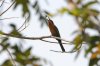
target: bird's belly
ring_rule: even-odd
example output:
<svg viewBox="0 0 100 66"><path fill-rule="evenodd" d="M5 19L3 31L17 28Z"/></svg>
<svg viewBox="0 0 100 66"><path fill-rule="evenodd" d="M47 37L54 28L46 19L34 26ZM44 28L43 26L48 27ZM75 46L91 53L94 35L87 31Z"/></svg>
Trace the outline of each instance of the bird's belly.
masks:
<svg viewBox="0 0 100 66"><path fill-rule="evenodd" d="M57 32L54 30L50 30L52 35L53 36L57 36Z"/></svg>

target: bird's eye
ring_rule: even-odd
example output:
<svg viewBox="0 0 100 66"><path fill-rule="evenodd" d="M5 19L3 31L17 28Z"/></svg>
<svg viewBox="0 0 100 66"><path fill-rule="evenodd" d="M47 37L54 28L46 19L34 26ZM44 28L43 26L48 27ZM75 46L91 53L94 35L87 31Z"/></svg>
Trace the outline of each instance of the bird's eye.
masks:
<svg viewBox="0 0 100 66"><path fill-rule="evenodd" d="M49 20L49 17L46 17L47 20Z"/></svg>

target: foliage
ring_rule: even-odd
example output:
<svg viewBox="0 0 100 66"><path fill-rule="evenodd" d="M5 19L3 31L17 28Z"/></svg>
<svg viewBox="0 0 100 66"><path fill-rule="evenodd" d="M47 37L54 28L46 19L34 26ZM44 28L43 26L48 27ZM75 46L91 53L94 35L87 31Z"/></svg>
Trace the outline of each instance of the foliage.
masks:
<svg viewBox="0 0 100 66"><path fill-rule="evenodd" d="M42 28L45 23L46 23L45 16L42 15L42 11L39 5L38 0L37 0L33 3L31 5L30 0L24 0L26 1L22 0L15 0L16 4L15 2L14 9L15 9L20 5L22 5L22 10L23 16L22 14L23 17L28 14L29 16L29 21L31 17L31 12L29 8L30 7L34 10L36 10L36 14L39 15L39 19L41 22L41 26ZM43 10L43 12L44 12L44 11ZM47 12L46 11L46 13L47 13Z"/></svg>
<svg viewBox="0 0 100 66"><path fill-rule="evenodd" d="M74 32L75 33L77 33L76 37L73 40L74 45L75 45L74 49L77 49L81 44L85 43L85 46L88 47L84 49L85 53L84 56L86 57L90 54L91 56L89 62L89 66L95 66L93 65L100 66L98 63L99 63L100 59L100 21L99 17L100 15L100 11L97 9L92 7L100 4L99 0L94 0L86 1L88 2L84 3L85 0L66 0L68 4L68 7L70 8L64 7L58 9L56 14L67 14L67 13L73 16L76 20L75 22L78 24L79 29ZM34 57L34 59L29 57L31 55L30 52L31 48L27 49L26 51L22 51L20 48L19 50L17 45L13 46L10 46L10 43L6 42L10 39L7 36L7 38L3 38L1 41L2 50L1 51L7 50L5 49L8 48L15 50L16 51L12 54L17 57L15 59L17 63L18 61L18 63L23 65L28 63L28 64L32 63L33 61L36 61L39 59ZM30 9L28 8L31 7L36 11L36 15L38 15L41 22L41 26L46 23L45 20L44 15L43 17L42 12L44 12L48 14L52 14L45 10L44 9L43 11L39 5L39 0L37 0L33 3L30 2L30 0L15 0L16 4L15 2L14 8L15 10L17 6L22 5L22 7L23 11L22 9L23 16L22 14L23 18L26 14L31 15L30 13L31 13ZM22 36L22 34L21 34L16 30L14 25L11 25L13 29L11 33L11 34L18 35ZM88 30L92 30L96 32L95 33L99 34L97 35L91 35L91 32L88 32ZM7 60L2 64L6 63L5 64L11 65L10 61L8 60ZM18 52L20 56L19 56L15 53ZM80 52L78 52L76 57L78 56ZM23 63L19 62L22 61L21 60L25 62ZM32 61L32 62L31 61L29 61L29 59L33 60ZM1 34L2 32L2 31L0 32ZM26 62L27 60L28 60L28 62ZM28 59L26 60L24 59ZM95 50L97 51L94 51Z"/></svg>
<svg viewBox="0 0 100 66"><path fill-rule="evenodd" d="M10 66L14 66L14 64L11 62L13 61L17 64L16 65L21 66L25 66L29 65L36 66L41 66L42 65L41 62L42 60L44 63L43 59L40 58L32 54L31 49L32 51L32 47L30 47L24 50L23 45L23 43L22 45L20 41L19 42L12 45L11 44L9 41L11 39L9 37L5 37L1 36L2 39L0 39L1 43L0 41L0 47L3 49L0 50L0 54L1 54L6 51L11 53L12 56L14 56L14 60L10 61L12 60L10 59L6 59L0 66L6 66L6 65ZM13 35L22 36L22 34L18 32L15 25L14 24L10 24L10 27L12 27L12 31L9 32L9 34ZM1 30L0 34L4 33L2 31ZM22 39L19 40L23 41ZM11 51L13 52L10 52ZM39 62L41 63L38 63Z"/></svg>
<svg viewBox="0 0 100 66"><path fill-rule="evenodd" d="M69 4L70 9L66 8L67 9L63 9L66 7L62 7L58 13L63 14L61 13L65 14L68 13L73 16L75 17L76 21L77 25L78 23L79 29L74 33L77 33L77 35L73 40L73 41L75 45L74 50L75 48L77 49L79 45L83 43L84 41L85 45L86 46L88 47L86 48L85 49L85 57L89 55L90 53L91 55L89 62L89 66L95 66L93 65L99 66L100 56L99 58L100 54L100 18L99 20L100 11L97 9L93 8L93 6L97 5L100 3L96 0L87 2L88 3L82 4L84 2L81 0L76 0L76 2L74 2L74 0L69 1L69 0L67 1ZM88 29L93 30L95 30L98 35L91 35L91 33L86 30L90 30ZM79 55L80 52L79 51L77 55ZM71 9L72 4L73 6ZM70 5L71 3L71 7ZM81 2L78 2L79 1ZM95 50L97 51L94 51Z"/></svg>

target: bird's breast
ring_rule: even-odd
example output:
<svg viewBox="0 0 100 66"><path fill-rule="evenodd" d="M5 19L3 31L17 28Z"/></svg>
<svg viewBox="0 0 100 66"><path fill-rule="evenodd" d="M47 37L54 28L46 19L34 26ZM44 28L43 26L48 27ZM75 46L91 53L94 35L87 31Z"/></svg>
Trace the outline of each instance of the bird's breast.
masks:
<svg viewBox="0 0 100 66"><path fill-rule="evenodd" d="M53 36L56 36L57 35L57 31L55 26L54 25L50 25L52 26L49 26L50 31Z"/></svg>

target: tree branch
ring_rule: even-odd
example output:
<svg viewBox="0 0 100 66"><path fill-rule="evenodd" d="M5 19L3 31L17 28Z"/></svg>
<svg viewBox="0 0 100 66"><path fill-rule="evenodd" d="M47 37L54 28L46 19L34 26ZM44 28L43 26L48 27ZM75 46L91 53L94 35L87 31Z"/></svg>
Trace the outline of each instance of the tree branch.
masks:
<svg viewBox="0 0 100 66"><path fill-rule="evenodd" d="M13 5L16 1L14 1L7 9L0 14L0 16L1 16L9 10Z"/></svg>
<svg viewBox="0 0 100 66"><path fill-rule="evenodd" d="M51 36L47 36L35 37L31 37L19 36L10 34L4 33L0 34L3 35L10 37L18 38L23 39L36 40L40 40L45 42L54 43L58 44L58 42L54 42L46 40L43 39L50 38L59 39L65 42L66 43L62 43L62 44L66 44L73 45L74 43L70 41L68 41L64 39L57 37Z"/></svg>
<svg viewBox="0 0 100 66"><path fill-rule="evenodd" d="M15 60L13 59L12 55L8 49L7 47L6 49L8 53L11 58L11 62L12 62L14 66L16 66Z"/></svg>
<svg viewBox="0 0 100 66"><path fill-rule="evenodd" d="M11 17L7 18L4 18L0 19L1 20L9 19L16 18L20 18L18 17Z"/></svg>
<svg viewBox="0 0 100 66"><path fill-rule="evenodd" d="M42 41L51 43L60 44L58 42L50 41L43 39L40 40ZM73 45L74 43L70 41L66 42L61 43L64 44Z"/></svg>
<svg viewBox="0 0 100 66"><path fill-rule="evenodd" d="M25 20L23 24L17 29L17 31L21 32L22 31L29 26L25 24L29 22L28 21L29 15L26 19L25 17ZM25 27L21 30L20 29L25 25ZM20 31L19 31L19 30L20 30Z"/></svg>
<svg viewBox="0 0 100 66"><path fill-rule="evenodd" d="M67 43L61 43L63 44L74 45L74 42L68 41L64 39L57 37L51 36L47 36L35 37L27 37L14 35L9 34L5 33L0 34L3 35L10 37L18 38L23 39L36 40L40 40L45 42L54 43L58 44L58 42L54 42L46 40L43 39L50 38L59 39L66 42ZM80 50L81 47L83 43L79 46L79 47L70 51L64 51L66 52L52 50L51 51L55 52L68 53L73 53L79 50Z"/></svg>

